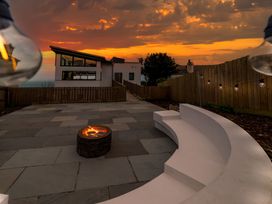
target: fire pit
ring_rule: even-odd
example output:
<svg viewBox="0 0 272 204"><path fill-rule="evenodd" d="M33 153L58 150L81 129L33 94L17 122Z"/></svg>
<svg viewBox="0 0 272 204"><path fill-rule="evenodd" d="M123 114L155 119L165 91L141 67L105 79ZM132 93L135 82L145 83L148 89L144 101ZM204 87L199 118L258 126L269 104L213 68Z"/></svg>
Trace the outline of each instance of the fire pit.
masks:
<svg viewBox="0 0 272 204"><path fill-rule="evenodd" d="M111 146L111 138L112 132L110 128L104 126L98 125L91 125L89 126L84 128L79 131L77 137L77 151L79 155L88 158L98 157L104 155L110 150Z"/></svg>

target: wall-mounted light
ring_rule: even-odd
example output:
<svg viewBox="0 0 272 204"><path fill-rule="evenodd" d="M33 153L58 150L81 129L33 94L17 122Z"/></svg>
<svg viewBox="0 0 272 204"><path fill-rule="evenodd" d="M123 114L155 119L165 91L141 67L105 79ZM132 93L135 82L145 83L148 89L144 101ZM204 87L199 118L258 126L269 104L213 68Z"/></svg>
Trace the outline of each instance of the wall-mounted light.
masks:
<svg viewBox="0 0 272 204"><path fill-rule="evenodd" d="M262 89L263 88L265 87L265 83L264 79L260 79L259 81L259 85Z"/></svg>
<svg viewBox="0 0 272 204"><path fill-rule="evenodd" d="M234 87L234 90L237 92L239 89L239 85L237 83Z"/></svg>
<svg viewBox="0 0 272 204"><path fill-rule="evenodd" d="M219 84L219 89L222 90L223 89L223 85L221 84Z"/></svg>
<svg viewBox="0 0 272 204"><path fill-rule="evenodd" d="M208 79L207 84L210 85L211 83L210 79L209 81Z"/></svg>
<svg viewBox="0 0 272 204"><path fill-rule="evenodd" d="M201 80L202 79L204 78L204 75L202 74L199 75Z"/></svg>

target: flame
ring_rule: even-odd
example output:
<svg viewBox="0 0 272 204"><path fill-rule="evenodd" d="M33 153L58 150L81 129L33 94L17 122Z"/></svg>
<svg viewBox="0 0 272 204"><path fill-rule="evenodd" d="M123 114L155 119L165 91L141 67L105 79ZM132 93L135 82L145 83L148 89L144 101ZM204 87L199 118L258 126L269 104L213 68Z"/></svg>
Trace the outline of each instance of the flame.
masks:
<svg viewBox="0 0 272 204"><path fill-rule="evenodd" d="M7 61L8 59L9 61L9 57L7 51L5 47L5 43L6 44L2 36L0 34L0 52L2 56L3 59Z"/></svg>
<svg viewBox="0 0 272 204"><path fill-rule="evenodd" d="M82 135L86 136L87 137L91 136L92 137L99 137L101 133L107 133L108 131L108 130L102 127L88 126L88 127L82 130Z"/></svg>

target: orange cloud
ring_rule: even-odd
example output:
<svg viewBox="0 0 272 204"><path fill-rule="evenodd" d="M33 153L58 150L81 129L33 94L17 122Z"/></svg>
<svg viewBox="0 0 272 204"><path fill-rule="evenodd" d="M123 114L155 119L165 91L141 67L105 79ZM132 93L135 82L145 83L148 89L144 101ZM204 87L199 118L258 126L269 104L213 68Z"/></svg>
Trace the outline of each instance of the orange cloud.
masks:
<svg viewBox="0 0 272 204"><path fill-rule="evenodd" d="M131 59L136 59L139 57L145 57L148 53L165 52L171 56L175 58L184 57L190 57L203 55L208 57L216 54L219 55L230 54L236 52L240 50L244 50L256 47L262 42L262 39L256 38L250 38L248 39L240 39L229 41L225 41L208 44L194 44L190 45L176 44L168 44L164 43L158 44L149 44L141 46L134 46L126 48L117 48L95 49L90 49L80 50L80 51L93 54L104 56L109 59L113 56L116 56ZM55 55L51 52L43 52L44 58L51 58ZM216 62L220 61L219 58Z"/></svg>
<svg viewBox="0 0 272 204"><path fill-rule="evenodd" d="M201 19L197 17L193 16L189 16L187 17L186 18L186 23L189 24L199 22L201 21Z"/></svg>
<svg viewBox="0 0 272 204"><path fill-rule="evenodd" d="M68 31L77 31L77 28L71 26L67 26L64 28Z"/></svg>
<svg viewBox="0 0 272 204"><path fill-rule="evenodd" d="M102 25L101 28L103 30L107 30L115 26L118 21L118 18L116 17L112 17L112 18L108 20L104 19L100 19L98 22Z"/></svg>
<svg viewBox="0 0 272 204"><path fill-rule="evenodd" d="M48 41L52 44L61 45L65 45L63 46L68 45L77 45L82 43L79 41Z"/></svg>

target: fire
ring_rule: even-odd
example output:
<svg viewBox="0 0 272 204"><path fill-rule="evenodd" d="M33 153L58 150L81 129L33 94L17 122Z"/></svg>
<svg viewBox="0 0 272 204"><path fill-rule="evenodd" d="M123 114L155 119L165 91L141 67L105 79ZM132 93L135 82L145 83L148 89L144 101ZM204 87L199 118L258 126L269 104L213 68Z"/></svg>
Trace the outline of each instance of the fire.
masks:
<svg viewBox="0 0 272 204"><path fill-rule="evenodd" d="M3 38L0 36L0 51L1 55L4 60L9 60L9 57L5 46L5 42Z"/></svg>
<svg viewBox="0 0 272 204"><path fill-rule="evenodd" d="M87 137L97 137L102 136L100 135L108 132L108 130L102 127L90 126L88 126L88 127L82 130L82 135L86 136Z"/></svg>

